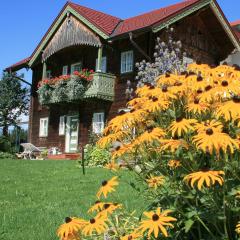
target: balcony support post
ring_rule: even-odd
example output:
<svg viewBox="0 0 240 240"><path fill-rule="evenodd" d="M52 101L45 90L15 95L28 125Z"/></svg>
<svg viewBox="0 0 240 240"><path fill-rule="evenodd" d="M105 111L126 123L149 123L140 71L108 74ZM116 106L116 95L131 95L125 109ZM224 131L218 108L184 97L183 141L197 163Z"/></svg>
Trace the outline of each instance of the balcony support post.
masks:
<svg viewBox="0 0 240 240"><path fill-rule="evenodd" d="M98 55L97 68L97 72L102 72L102 60L103 46L102 46L98 48Z"/></svg>
<svg viewBox="0 0 240 240"><path fill-rule="evenodd" d="M42 75L42 79L46 79L47 77L47 65L45 60L43 63L43 70Z"/></svg>

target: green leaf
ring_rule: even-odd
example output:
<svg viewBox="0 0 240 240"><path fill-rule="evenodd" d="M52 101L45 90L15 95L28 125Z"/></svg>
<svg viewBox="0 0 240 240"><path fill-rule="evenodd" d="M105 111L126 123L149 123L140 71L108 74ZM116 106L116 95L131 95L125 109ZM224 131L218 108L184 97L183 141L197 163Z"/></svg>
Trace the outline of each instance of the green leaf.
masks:
<svg viewBox="0 0 240 240"><path fill-rule="evenodd" d="M186 221L185 222L185 233L189 232L189 231L192 227L192 226L194 223L195 222L191 219L190 219Z"/></svg>

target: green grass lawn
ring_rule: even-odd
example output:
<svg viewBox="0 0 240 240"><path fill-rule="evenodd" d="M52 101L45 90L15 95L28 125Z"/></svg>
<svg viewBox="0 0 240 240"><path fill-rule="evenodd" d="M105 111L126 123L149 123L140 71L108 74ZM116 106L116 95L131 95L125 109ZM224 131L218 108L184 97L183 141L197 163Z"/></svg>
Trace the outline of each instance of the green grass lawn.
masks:
<svg viewBox="0 0 240 240"><path fill-rule="evenodd" d="M100 168L90 169L86 169L86 175L84 176L81 169L77 167L77 163L73 161L38 161L16 160L0 160L0 239L9 240L56 240L57 238L55 233L58 226L66 216L76 216L87 217L86 212L90 205L95 202L95 195L102 180L110 178L112 174L111 172ZM134 190L130 185L134 181L132 176L125 170L116 194L109 200L121 201L130 212L137 208L138 211L143 210L146 205L144 200L139 193Z"/></svg>

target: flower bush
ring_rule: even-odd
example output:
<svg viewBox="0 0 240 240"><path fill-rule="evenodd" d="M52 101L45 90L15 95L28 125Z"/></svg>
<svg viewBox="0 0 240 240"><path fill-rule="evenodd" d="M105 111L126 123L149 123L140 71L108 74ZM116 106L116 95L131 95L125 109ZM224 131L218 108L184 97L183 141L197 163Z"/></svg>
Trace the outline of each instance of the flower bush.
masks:
<svg viewBox="0 0 240 240"><path fill-rule="evenodd" d="M39 102L43 105L51 104L52 103L56 103L67 102L81 99L88 86L88 83L91 82L94 71L92 70L83 69L81 72L76 71L71 75L64 75L57 77L49 79L44 79L38 83L38 90Z"/></svg>
<svg viewBox="0 0 240 240"><path fill-rule="evenodd" d="M151 203L143 212L143 216L136 216L124 210L124 206L119 203L108 203L105 199L116 190L118 183L118 177L103 182L97 194L98 201L90 209L96 211L96 216L88 221L79 218L79 224L72 226L76 222L72 217L63 235L59 234L61 239L115 239L161 239L167 237L171 239L238 239L240 232L240 153L240 72L233 67L223 65L213 68L206 65L190 64L186 72L179 74L173 74L167 73L156 78L156 86L144 85L136 90L137 97L128 102L129 112L121 114L110 121L104 131L104 136L98 141L97 146L110 150L112 157L106 167L120 174L118 162L125 162L125 166L133 172L139 180L139 184L146 187L142 193Z"/></svg>

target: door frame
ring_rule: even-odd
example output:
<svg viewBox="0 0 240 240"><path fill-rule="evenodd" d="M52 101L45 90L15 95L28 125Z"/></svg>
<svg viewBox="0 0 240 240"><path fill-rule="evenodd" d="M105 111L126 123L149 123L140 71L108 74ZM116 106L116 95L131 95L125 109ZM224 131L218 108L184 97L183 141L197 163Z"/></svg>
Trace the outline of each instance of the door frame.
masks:
<svg viewBox="0 0 240 240"><path fill-rule="evenodd" d="M68 153L73 153L70 149L70 126L71 120L72 118L76 118L78 119L77 132L77 144L78 146L79 134L79 116L77 115L67 115L66 118L66 127L65 142L65 152ZM76 151L77 153L77 148Z"/></svg>

